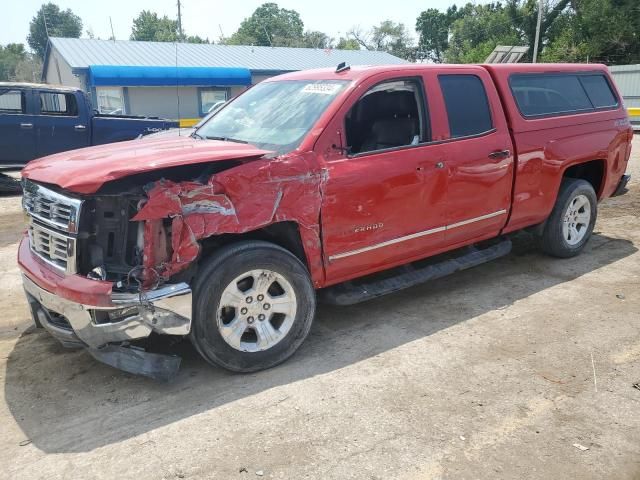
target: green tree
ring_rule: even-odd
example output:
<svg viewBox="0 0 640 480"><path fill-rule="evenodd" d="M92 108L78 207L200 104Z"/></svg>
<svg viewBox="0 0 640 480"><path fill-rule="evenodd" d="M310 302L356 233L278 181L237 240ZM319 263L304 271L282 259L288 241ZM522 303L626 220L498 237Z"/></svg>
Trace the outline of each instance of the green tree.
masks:
<svg viewBox="0 0 640 480"><path fill-rule="evenodd" d="M43 65L41 60L34 54L30 54L28 53L25 58L21 59L17 64L13 76L9 79L12 81L37 82L41 79Z"/></svg>
<svg viewBox="0 0 640 480"><path fill-rule="evenodd" d="M452 23L461 16L455 4L448 8L446 12L441 12L436 9L429 9L421 13L416 22L416 31L419 35L418 52L419 59L427 59L439 64L444 61L444 56L449 44L449 33Z"/></svg>
<svg viewBox="0 0 640 480"><path fill-rule="evenodd" d="M336 49L349 50L358 50L360 49L360 45L357 40L356 40L352 38L348 38L340 37L339 41L338 42L335 47Z"/></svg>
<svg viewBox="0 0 640 480"><path fill-rule="evenodd" d="M18 64L27 57L27 52L26 52L23 44L10 43L5 46L0 45L0 81L9 81L14 79Z"/></svg>
<svg viewBox="0 0 640 480"><path fill-rule="evenodd" d="M333 39L326 34L322 32L318 31L306 31L303 35L301 44L300 46L308 48L317 48L322 49L331 48L333 44Z"/></svg>
<svg viewBox="0 0 640 480"><path fill-rule="evenodd" d="M29 27L29 33L27 37L27 41L29 45L39 58L43 60L49 37L62 37L79 38L82 31L82 22L79 16L76 15L69 9L63 11L54 3L43 4L31 21Z"/></svg>
<svg viewBox="0 0 640 480"><path fill-rule="evenodd" d="M243 20L238 30L225 40L225 43L233 45L284 46L299 46L303 41L304 25L297 11L281 8L275 3L264 3L254 11L251 16Z"/></svg>
<svg viewBox="0 0 640 480"><path fill-rule="evenodd" d="M178 28L177 21L173 20L166 16L159 17L157 13L146 10L143 10L133 21L132 31L130 40L142 41L174 42L178 40Z"/></svg>
<svg viewBox="0 0 640 480"><path fill-rule="evenodd" d="M599 62L609 64L635 64L640 63L640 10L637 0L575 0L574 7L560 16L555 27L550 30L550 40L542 55L543 61Z"/></svg>
<svg viewBox="0 0 640 480"><path fill-rule="evenodd" d="M393 55L412 61L416 60L416 54L417 50L413 45L413 41L403 23L395 23L390 20L385 20L367 32L358 27L352 28L348 33L349 37L354 40L362 47L369 50L385 51Z"/></svg>
<svg viewBox="0 0 640 480"><path fill-rule="evenodd" d="M206 44L213 43L207 38L204 39L197 35L192 35L194 36L188 36L185 38L185 42L188 43Z"/></svg>
<svg viewBox="0 0 640 480"><path fill-rule="evenodd" d="M451 24L451 32L448 48L445 53L445 60L449 63L482 63L497 45L521 45L521 36L501 3L497 2L481 5L467 4L458 11L459 18Z"/></svg>
<svg viewBox="0 0 640 480"><path fill-rule="evenodd" d="M519 44L529 46L529 51L526 59L532 59L535 40L538 12L538 0L507 0L506 7L506 11L520 38ZM539 51L541 51L548 42L550 33L557 19L568 6L571 0L545 0L543 3L543 12L540 33Z"/></svg>

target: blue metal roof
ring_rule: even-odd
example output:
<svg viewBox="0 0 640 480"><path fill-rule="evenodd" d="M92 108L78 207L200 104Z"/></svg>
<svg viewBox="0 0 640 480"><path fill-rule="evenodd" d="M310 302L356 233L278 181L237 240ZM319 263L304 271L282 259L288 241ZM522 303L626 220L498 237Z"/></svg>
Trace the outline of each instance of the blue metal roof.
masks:
<svg viewBox="0 0 640 480"><path fill-rule="evenodd" d="M89 82L91 86L194 86L215 85L219 86L236 85L251 85L251 73L247 68L231 67L206 67L130 66L108 65L89 65Z"/></svg>
<svg viewBox="0 0 640 480"><path fill-rule="evenodd" d="M237 67L249 69L253 72L284 72L318 68L334 67L342 61L350 65L373 65L406 64L406 61L388 53L379 51L322 49L279 47L245 46L131 41L117 41L90 39L50 38L51 45L73 69L87 69L90 65L182 67Z"/></svg>

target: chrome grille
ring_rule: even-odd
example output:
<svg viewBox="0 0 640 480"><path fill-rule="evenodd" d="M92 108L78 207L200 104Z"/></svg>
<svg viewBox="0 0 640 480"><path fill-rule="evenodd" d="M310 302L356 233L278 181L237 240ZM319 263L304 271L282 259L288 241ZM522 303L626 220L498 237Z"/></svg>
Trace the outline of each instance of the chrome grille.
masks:
<svg viewBox="0 0 640 480"><path fill-rule="evenodd" d="M35 254L50 265L67 273L76 273L76 237L82 204L82 200L65 196L45 187L25 179L23 183L23 206L30 219L29 229L30 247Z"/></svg>
<svg viewBox="0 0 640 480"><path fill-rule="evenodd" d="M80 210L82 202L81 200L65 196L47 188L27 180L23 181L23 207L29 215L45 224L70 233L77 233Z"/></svg>
<svg viewBox="0 0 640 480"><path fill-rule="evenodd" d="M31 250L47 262L52 265L66 272L75 273L76 243L75 239L49 229L37 223L33 222L29 226L29 233Z"/></svg>

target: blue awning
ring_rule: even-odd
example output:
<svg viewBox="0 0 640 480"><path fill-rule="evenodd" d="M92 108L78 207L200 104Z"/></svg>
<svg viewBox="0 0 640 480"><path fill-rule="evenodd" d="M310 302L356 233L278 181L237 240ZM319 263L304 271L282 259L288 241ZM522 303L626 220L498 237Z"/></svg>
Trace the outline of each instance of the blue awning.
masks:
<svg viewBox="0 0 640 480"><path fill-rule="evenodd" d="M127 66L89 65L89 72L90 86L222 86L251 85L251 72L248 68L228 67L185 67L147 66Z"/></svg>

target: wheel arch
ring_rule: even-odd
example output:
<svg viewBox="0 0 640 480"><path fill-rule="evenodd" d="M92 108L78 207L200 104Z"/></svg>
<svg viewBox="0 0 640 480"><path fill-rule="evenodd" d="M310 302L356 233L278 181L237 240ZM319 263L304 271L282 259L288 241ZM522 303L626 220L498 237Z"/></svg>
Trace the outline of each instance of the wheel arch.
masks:
<svg viewBox="0 0 640 480"><path fill-rule="evenodd" d="M296 221L282 221L272 223L268 225L242 233L230 233L210 236L200 241L202 248L199 263L204 261L220 247L245 240L262 240L280 246L291 253L302 262L309 272L316 288L324 278L324 273L321 262L317 260L321 258L320 245L316 245L313 239L318 237L309 232Z"/></svg>
<svg viewBox="0 0 640 480"><path fill-rule="evenodd" d="M595 159L572 164L566 167L562 173L562 179L568 178L581 179L590 183L594 189L595 192L598 199L602 198L605 183L606 167L606 161L603 159ZM558 188L556 199L560 189Z"/></svg>

